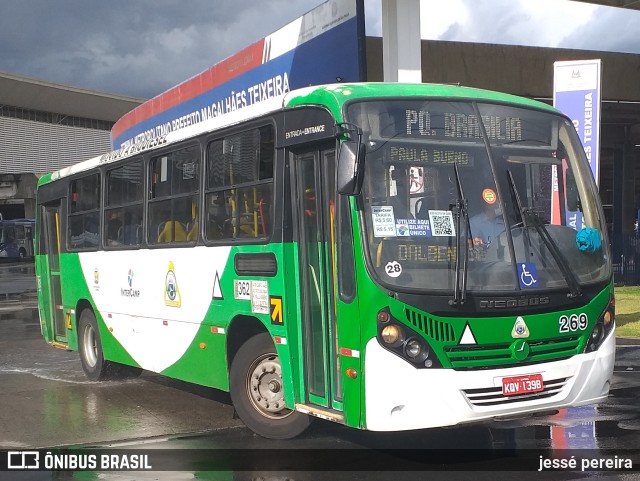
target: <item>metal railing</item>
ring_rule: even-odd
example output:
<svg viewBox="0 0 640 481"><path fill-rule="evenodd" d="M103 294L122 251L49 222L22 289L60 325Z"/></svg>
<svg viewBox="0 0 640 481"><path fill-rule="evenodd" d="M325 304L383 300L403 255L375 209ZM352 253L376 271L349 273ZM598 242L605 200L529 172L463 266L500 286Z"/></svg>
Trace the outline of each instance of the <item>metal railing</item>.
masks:
<svg viewBox="0 0 640 481"><path fill-rule="evenodd" d="M614 273L614 280L616 284L623 285L640 285L640 237L635 235L622 238L622 244L616 251L620 253L614 257L613 261Z"/></svg>

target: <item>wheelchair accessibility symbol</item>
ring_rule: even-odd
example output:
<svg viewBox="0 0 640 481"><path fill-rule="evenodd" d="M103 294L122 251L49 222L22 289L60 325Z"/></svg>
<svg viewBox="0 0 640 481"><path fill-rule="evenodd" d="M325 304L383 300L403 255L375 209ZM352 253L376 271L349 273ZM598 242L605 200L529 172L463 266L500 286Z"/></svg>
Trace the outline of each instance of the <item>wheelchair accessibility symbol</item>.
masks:
<svg viewBox="0 0 640 481"><path fill-rule="evenodd" d="M519 279L520 287L524 289L537 287L538 281L537 271L535 264L531 263L518 263L518 267Z"/></svg>

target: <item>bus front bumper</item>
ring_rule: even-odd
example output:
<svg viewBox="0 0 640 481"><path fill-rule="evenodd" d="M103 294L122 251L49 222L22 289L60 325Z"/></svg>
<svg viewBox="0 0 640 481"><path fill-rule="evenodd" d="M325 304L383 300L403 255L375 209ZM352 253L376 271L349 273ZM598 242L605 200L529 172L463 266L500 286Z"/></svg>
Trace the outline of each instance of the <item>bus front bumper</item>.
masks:
<svg viewBox="0 0 640 481"><path fill-rule="evenodd" d="M615 338L613 330L597 351L586 354L580 354L564 360L517 367L481 370L457 371L450 369L416 369L407 362L381 347L375 338L369 341L366 348L365 373L366 428L375 431L387 431L406 430L448 426L497 418L523 416L534 412L573 406L597 403L608 395L613 370L615 353ZM524 376L541 373L545 389L542 393L521 395L522 397L502 395L502 378Z"/></svg>

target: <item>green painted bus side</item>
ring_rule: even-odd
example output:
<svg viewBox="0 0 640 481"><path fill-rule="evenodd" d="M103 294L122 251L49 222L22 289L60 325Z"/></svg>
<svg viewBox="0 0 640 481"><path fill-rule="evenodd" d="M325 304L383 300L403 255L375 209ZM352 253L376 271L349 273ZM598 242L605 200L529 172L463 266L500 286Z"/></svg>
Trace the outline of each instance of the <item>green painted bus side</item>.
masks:
<svg viewBox="0 0 640 481"><path fill-rule="evenodd" d="M175 348L176 360L158 370L162 375L226 391L230 390L230 371L235 356L249 339L263 331L269 335L281 366L281 385L273 378L270 385L282 390L286 408L336 421L356 428L393 430L393 411L383 421L377 421L387 406L378 407L365 380L399 377L422 376L430 369L411 365L404 354L408 338L419 339L429 347L434 371L466 374L493 372L498 387L500 378L519 378L538 371L536 367L587 356L585 362L601 365L605 379L611 355L601 362L594 353L587 353L590 336L612 310L613 286L610 274L606 281L584 286L581 300L558 308L546 295L538 296L507 293L515 304L500 311L433 311L407 301L413 294L404 296L375 278L371 262L366 259L368 236L363 227L366 221L361 198L336 194L334 167L326 167L326 156L340 157L330 137L297 144L293 141L275 148L283 152L276 165L283 170L273 176L278 184L274 195L284 195L275 214L291 223L281 227L282 242L212 244L203 242L203 233L193 245L149 249L144 242L133 250L114 251L99 249L76 252L66 246L64 231L69 179L125 163L127 158L154 156L155 149L116 156L111 160L94 159L78 166L41 177L39 191L45 186L62 185L59 197L39 198L35 244L41 326L46 342L68 350L80 350L79 325L84 311L95 315L105 361L148 370L163 355L153 349ZM277 111L262 113L263 118L293 109L320 107L330 113L335 124L345 123L345 106L360 100L413 99L505 105L563 117L553 108L543 103L499 93L455 86L427 85L354 84L314 87L285 95ZM180 317L176 312L186 307L189 291L181 288L182 304L172 309L169 303L154 309L167 315L145 315L143 307L132 313L101 309L99 303L115 306L119 295L126 311L134 284L149 305L160 304L170 270L177 279L177 286L205 284L212 297L199 300L206 305L200 318ZM341 295L342 256L349 250L340 245L338 219L352 227L354 296ZM238 274L237 258L244 255L270 254L276 260L277 272L272 275ZM321 209L308 218L295 190L304 188L305 175L327 190L312 200ZM405 337L402 347L385 346L381 336L385 325L397 324ZM526 318L526 356L520 360L515 332L520 317ZM255 302L269 302L269 313L238 291L238 285L250 285L252 290L268 289ZM183 138L179 132L162 147L168 148L196 135L208 136L214 127L204 125ZM408 370L379 371L376 359L401 359ZM134 354L126 347L137 335L146 345L144 357ZM484 407L472 407L466 423L492 416ZM549 407L541 401L534 405L522 404L520 414ZM563 330L563 321L580 318L580 328ZM309 348L320 350L325 365L321 369ZM175 345L162 334L164 328L176 334ZM304 312L317 318L317 324L309 325ZM121 334L131 319L133 333ZM219 122L214 129L239 128L237 124L228 127ZM336 213L342 208L348 212L347 220ZM317 221L317 232L304 230ZM556 405L565 406L572 400L561 400ZM188 329L189 343L181 339ZM273 437L291 437L278 431ZM464 340L470 335L474 342L468 345ZM338 143L347 140L338 132ZM313 345L316 333L323 338ZM201 161L204 177L207 162ZM408 429L401 422L396 429ZM211 266L224 265L212 272ZM259 434L272 436L268 430Z"/></svg>

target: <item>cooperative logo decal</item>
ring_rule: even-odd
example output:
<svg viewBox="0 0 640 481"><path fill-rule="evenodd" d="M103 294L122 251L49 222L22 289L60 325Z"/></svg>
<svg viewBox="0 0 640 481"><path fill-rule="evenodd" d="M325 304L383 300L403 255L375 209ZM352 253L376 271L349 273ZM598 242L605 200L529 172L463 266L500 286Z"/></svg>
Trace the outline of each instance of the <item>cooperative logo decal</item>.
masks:
<svg viewBox="0 0 640 481"><path fill-rule="evenodd" d="M172 307L181 307L181 298L174 266L172 262L170 262L168 268L165 280L165 286L164 297L165 305Z"/></svg>
<svg viewBox="0 0 640 481"><path fill-rule="evenodd" d="M525 338L529 337L530 333L528 327L525 322L523 318L519 316L516 321L512 330L511 334L513 339L521 338Z"/></svg>

